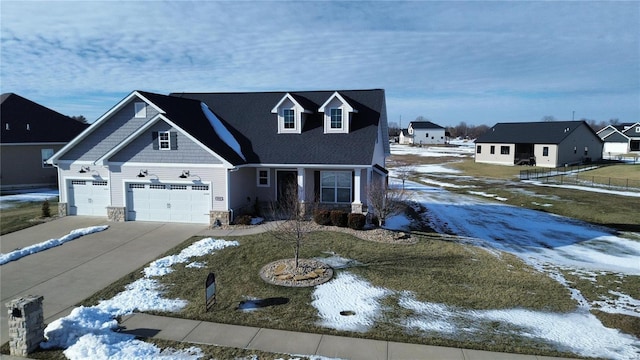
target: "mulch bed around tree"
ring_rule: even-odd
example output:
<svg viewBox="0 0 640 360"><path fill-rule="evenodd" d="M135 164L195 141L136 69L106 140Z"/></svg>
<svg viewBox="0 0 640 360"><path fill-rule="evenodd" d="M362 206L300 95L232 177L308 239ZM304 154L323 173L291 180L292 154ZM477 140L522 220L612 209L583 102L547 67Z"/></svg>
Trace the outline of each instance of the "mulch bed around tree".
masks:
<svg viewBox="0 0 640 360"><path fill-rule="evenodd" d="M275 285L293 287L309 287L318 285L328 281L333 277L333 269L328 265L320 261L309 259L298 259L298 268L295 267L295 259L282 259L270 263L264 266L260 271L260 277L266 282Z"/></svg>

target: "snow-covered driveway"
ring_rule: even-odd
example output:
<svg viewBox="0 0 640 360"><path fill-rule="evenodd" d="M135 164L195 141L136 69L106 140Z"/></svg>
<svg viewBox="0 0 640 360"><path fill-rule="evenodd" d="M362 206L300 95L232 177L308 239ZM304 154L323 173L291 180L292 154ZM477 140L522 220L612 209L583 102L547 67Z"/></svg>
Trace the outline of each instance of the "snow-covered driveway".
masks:
<svg viewBox="0 0 640 360"><path fill-rule="evenodd" d="M450 192L442 189L412 183L405 188L411 190L411 199L421 204L429 210L426 215L432 228L441 233L447 233L467 237L471 243L482 247L510 252L535 265L550 264L564 267L598 271L608 271L631 275L640 275L640 242L615 236L612 230L561 216L504 204L480 198Z"/></svg>

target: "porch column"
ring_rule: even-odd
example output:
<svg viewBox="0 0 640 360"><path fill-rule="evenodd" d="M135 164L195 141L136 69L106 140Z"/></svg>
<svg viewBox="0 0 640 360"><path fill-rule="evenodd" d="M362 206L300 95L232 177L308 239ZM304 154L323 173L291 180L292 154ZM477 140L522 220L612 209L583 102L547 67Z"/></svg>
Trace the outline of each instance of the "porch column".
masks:
<svg viewBox="0 0 640 360"><path fill-rule="evenodd" d="M305 204L305 175L304 168L297 168L297 173L298 195L298 199L301 204Z"/></svg>
<svg viewBox="0 0 640 360"><path fill-rule="evenodd" d="M361 200L361 178L362 168L355 168L354 171L354 198L352 204L352 213L363 213L363 206Z"/></svg>

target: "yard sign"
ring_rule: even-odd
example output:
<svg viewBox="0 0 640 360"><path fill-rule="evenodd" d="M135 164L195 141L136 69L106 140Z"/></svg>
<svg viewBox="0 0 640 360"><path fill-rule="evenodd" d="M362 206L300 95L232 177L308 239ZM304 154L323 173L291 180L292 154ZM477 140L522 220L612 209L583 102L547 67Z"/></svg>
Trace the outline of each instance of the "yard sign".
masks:
<svg viewBox="0 0 640 360"><path fill-rule="evenodd" d="M216 289L215 274L212 272L210 272L206 280L205 287L205 301L206 311L208 311L210 307L214 305L216 300L215 293L216 293Z"/></svg>

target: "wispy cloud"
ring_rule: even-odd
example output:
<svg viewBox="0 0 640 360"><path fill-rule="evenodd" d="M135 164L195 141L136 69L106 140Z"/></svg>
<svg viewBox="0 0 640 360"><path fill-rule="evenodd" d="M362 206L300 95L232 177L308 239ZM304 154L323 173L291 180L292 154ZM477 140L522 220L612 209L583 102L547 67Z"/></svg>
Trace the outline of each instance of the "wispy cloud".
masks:
<svg viewBox="0 0 640 360"><path fill-rule="evenodd" d="M534 120L549 114L560 118L573 109L587 118L602 120L617 117L624 121L638 121L640 111L640 2L250 2L186 1L160 2L137 1L115 2L22 2L4 1L0 4L2 45L0 70L2 92L15 92L66 114L82 114L93 120L134 88L165 93L176 91L240 91L369 88L386 88L389 117L411 119L423 114L445 125L461 121L492 124L497 121Z"/></svg>

